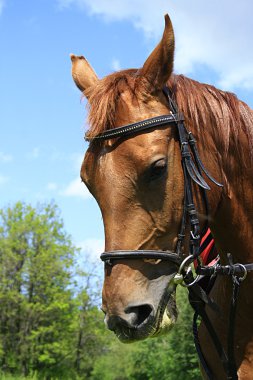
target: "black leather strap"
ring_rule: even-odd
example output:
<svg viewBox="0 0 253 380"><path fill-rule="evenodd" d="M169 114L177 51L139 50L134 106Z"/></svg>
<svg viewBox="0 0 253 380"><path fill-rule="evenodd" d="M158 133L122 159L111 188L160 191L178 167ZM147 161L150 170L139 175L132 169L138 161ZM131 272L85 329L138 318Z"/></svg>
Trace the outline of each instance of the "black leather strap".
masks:
<svg viewBox="0 0 253 380"><path fill-rule="evenodd" d="M247 264L235 263L237 264L229 265L225 265L205 266L198 266L196 269L197 274L205 276L220 275L236 275L236 276L240 275L244 275L246 272L253 271L253 263Z"/></svg>
<svg viewBox="0 0 253 380"><path fill-rule="evenodd" d="M183 114L176 114L172 113L167 115L163 115L147 119L120 127L108 130L94 137L85 136L86 141L98 140L102 141L122 136L127 136L146 130L151 129L155 127L160 127L168 124L175 123L179 121L183 121Z"/></svg>
<svg viewBox="0 0 253 380"><path fill-rule="evenodd" d="M125 259L139 259L137 260L144 259L153 259L157 260L160 259L169 261L179 265L181 261L179 257L176 253L169 251L165 251L143 250L132 250L134 251L128 250L117 250L113 251L107 251L101 254L100 259L101 257L101 260L108 264L112 264L112 261L116 260Z"/></svg>

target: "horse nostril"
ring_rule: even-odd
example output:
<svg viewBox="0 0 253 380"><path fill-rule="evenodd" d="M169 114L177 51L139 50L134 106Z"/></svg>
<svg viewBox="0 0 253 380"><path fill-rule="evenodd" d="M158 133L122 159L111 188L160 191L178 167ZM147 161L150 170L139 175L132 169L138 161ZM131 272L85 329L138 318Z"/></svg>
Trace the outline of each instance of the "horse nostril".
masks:
<svg viewBox="0 0 253 380"><path fill-rule="evenodd" d="M120 317L116 316L112 315L114 316L106 317L105 318L105 322L106 324L108 329L112 331L115 331L119 325L121 325L123 320Z"/></svg>
<svg viewBox="0 0 253 380"><path fill-rule="evenodd" d="M145 324L149 322L152 317L154 317L155 312L153 307L149 304L143 304L141 305L137 305L129 306L125 309L123 313L119 314L114 314L110 315L106 314L105 319L105 323L107 328L115 332L124 329L131 330L131 329L135 330L142 327Z"/></svg>
<svg viewBox="0 0 253 380"><path fill-rule="evenodd" d="M128 319L131 320L131 324L135 326L136 327L138 327L146 321L154 314L154 310L152 306L149 304L142 304L144 305L129 306L125 309L125 313L128 315Z"/></svg>

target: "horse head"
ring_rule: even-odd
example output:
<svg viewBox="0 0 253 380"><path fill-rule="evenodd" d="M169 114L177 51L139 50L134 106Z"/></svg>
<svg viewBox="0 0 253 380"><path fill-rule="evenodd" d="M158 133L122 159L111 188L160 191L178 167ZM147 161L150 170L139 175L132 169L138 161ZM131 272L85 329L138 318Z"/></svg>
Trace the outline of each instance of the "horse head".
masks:
<svg viewBox="0 0 253 380"><path fill-rule="evenodd" d="M172 127L159 127L144 133L138 133L128 138L116 138L103 143L91 143L82 164L81 177L99 204L103 218L105 234L105 251L126 250L146 250L175 251L183 211L184 183L181 165L181 153L176 129ZM112 74L100 81L91 67L83 57L72 56L73 66L73 77L77 85L83 92L89 101L90 111L89 117L91 128L89 132L89 138L102 131L143 120L171 112L163 92L163 87L171 77L174 57L174 35L170 18L166 16L163 36L159 44L149 56L141 69L124 71ZM132 260L130 256L127 260L116 260L112 266L105 264L105 278L103 290L103 309L107 326L116 333L121 340L128 341L146 338L168 330L176 320L177 314L175 302L175 285L172 279L177 271L176 264L157 259Z"/></svg>

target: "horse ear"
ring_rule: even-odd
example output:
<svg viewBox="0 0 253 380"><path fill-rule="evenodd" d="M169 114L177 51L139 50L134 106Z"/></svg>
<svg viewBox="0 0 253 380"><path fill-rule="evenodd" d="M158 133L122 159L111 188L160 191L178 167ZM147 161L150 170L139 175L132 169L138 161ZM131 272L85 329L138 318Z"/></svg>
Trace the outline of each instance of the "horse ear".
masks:
<svg viewBox="0 0 253 380"><path fill-rule="evenodd" d="M87 89L94 85L98 82L98 78L95 72L86 59L82 56L75 56L73 53L69 56L71 57L72 65L72 76L75 83L80 90L85 93Z"/></svg>
<svg viewBox="0 0 253 380"><path fill-rule="evenodd" d="M139 74L147 78L155 87L162 88L165 84L169 78L171 74L173 69L174 53L175 44L173 27L170 19L167 13L165 16L165 27L164 32L162 38L160 42L153 51L147 59L142 68L139 72Z"/></svg>

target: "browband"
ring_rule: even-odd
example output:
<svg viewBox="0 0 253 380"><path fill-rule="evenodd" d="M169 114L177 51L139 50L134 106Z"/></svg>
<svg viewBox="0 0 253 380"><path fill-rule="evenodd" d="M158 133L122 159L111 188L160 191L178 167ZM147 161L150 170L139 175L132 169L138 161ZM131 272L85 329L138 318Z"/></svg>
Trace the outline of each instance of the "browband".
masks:
<svg viewBox="0 0 253 380"><path fill-rule="evenodd" d="M128 124L124 126L105 131L93 137L89 137L87 133L85 136L85 141L101 140L105 140L122 136L122 135L126 136L135 132L139 132L143 130L151 129L158 126L159 127L163 125L169 124L181 121L185 121L184 120L183 114L179 113L172 113L167 115L163 115L147 119L134 123Z"/></svg>

